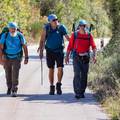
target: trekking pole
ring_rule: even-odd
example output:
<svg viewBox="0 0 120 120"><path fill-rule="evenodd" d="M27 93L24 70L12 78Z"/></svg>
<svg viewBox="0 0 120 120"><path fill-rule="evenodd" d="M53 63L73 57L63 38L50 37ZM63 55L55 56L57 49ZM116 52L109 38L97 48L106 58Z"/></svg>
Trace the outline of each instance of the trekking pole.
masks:
<svg viewBox="0 0 120 120"><path fill-rule="evenodd" d="M72 31L75 32L75 22L74 22L72 27Z"/></svg>
<svg viewBox="0 0 120 120"><path fill-rule="evenodd" d="M90 34L93 28L93 24L90 24L89 33Z"/></svg>
<svg viewBox="0 0 120 120"><path fill-rule="evenodd" d="M40 59L41 63L41 85L43 85L43 65L42 58Z"/></svg>
<svg viewBox="0 0 120 120"><path fill-rule="evenodd" d="M89 31L88 32L89 44L90 46L90 35L93 28L93 24L90 24Z"/></svg>

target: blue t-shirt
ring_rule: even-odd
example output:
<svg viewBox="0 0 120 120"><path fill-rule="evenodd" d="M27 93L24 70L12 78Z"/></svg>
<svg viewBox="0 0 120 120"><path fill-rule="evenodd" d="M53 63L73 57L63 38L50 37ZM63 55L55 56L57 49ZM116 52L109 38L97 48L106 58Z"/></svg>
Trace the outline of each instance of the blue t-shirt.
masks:
<svg viewBox="0 0 120 120"><path fill-rule="evenodd" d="M46 31L46 45L45 43L46 48L47 48L54 51L59 51L59 49L63 46L64 42L63 36L68 34L68 32L67 28L63 25L62 24L58 25L56 29L51 29L53 28L49 25L51 24L47 24L47 26L46 24L44 28Z"/></svg>
<svg viewBox="0 0 120 120"><path fill-rule="evenodd" d="M17 35L13 37L13 36L10 35L10 31L9 33L5 33L1 36L0 44L3 44L5 48L4 52L9 55L6 55L10 58L15 58L20 51L21 53L22 47L22 45L26 44L26 41L23 35L21 34L23 33L17 32ZM7 36L5 35L7 34Z"/></svg>

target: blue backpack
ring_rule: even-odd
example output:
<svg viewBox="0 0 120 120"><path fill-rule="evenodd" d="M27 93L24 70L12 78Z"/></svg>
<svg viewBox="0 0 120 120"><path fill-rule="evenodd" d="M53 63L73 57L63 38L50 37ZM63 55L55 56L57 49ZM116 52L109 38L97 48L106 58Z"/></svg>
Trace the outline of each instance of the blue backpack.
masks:
<svg viewBox="0 0 120 120"><path fill-rule="evenodd" d="M45 26L46 30L46 41L48 37L52 32L52 29L50 24L49 23L45 25L46 27ZM53 50L49 49L45 44L45 49L49 51L53 51L52 52L59 50L57 49L62 50L64 49L64 39L62 42L62 45L55 49L51 49ZM56 31L58 31L60 34L62 38L63 34L63 33L61 29L60 29L62 25L61 24L57 26Z"/></svg>

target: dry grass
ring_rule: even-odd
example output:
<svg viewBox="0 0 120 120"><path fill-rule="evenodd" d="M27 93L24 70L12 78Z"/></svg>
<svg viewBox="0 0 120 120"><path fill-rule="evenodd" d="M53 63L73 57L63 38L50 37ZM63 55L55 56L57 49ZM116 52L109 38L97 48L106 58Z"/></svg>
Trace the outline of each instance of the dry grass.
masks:
<svg viewBox="0 0 120 120"><path fill-rule="evenodd" d="M94 91L96 92L96 96L97 98L103 105L107 106L107 112L111 114L111 118L114 120L119 120L120 118L120 86L120 58L119 54L115 54L109 57L104 57L102 53L99 53L98 58L97 64L96 65L92 65L91 63L90 67L89 82L89 87Z"/></svg>

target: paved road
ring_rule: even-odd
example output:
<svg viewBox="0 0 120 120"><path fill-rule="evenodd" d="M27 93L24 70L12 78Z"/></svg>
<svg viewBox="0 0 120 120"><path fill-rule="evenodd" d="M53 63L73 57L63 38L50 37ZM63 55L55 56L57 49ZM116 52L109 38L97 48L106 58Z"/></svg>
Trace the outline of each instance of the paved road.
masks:
<svg viewBox="0 0 120 120"><path fill-rule="evenodd" d="M100 106L95 100L92 94L88 89L85 94L86 98L78 100L77 101L74 97L72 86L72 80L73 74L72 69L72 65L66 65L64 69L63 86L62 85L63 91L63 95L56 95L52 96L48 95L49 88L48 79L47 74L48 76L48 70L45 63L45 58L43 61L43 66L44 70L43 73L44 77L44 81L43 86L39 83L41 83L40 78L41 75L40 70L40 62L34 50L37 48L32 47L30 51L30 61L28 65L22 65L22 67L20 73L20 78L18 96L17 98L13 98L8 96L6 96L6 86L5 82L4 73L1 67L0 68L1 73L0 76L0 120L108 120L108 118L101 107Z"/></svg>

